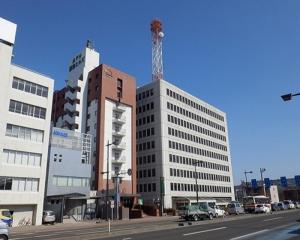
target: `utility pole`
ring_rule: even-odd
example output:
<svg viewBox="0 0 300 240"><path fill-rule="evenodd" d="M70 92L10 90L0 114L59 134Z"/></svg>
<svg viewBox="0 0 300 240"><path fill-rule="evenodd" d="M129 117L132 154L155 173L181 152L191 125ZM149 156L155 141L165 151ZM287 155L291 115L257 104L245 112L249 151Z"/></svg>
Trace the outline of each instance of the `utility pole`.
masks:
<svg viewBox="0 0 300 240"><path fill-rule="evenodd" d="M264 181L263 176L263 172L267 171L266 170L265 168L260 168L261 179L263 190L263 195L266 196L265 184Z"/></svg>
<svg viewBox="0 0 300 240"><path fill-rule="evenodd" d="M200 166L202 165L202 161L194 160L193 164L195 167L194 173L196 188L196 200L198 205L199 201L199 198L198 189L199 191L198 186L198 182L197 177L198 179L197 168L197 164L198 166L200 162Z"/></svg>
<svg viewBox="0 0 300 240"><path fill-rule="evenodd" d="M248 187L247 174L251 174L254 172L252 171L247 171L245 169L244 173L245 175L246 187L246 191L245 189L246 196L249 194L247 193L248 191Z"/></svg>

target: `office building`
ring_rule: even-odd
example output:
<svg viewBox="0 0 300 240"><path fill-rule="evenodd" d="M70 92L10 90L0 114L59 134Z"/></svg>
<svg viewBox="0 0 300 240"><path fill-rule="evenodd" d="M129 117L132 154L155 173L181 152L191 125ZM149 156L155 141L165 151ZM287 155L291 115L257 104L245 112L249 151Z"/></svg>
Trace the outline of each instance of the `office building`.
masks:
<svg viewBox="0 0 300 240"><path fill-rule="evenodd" d="M54 93L52 117L53 125L61 128L70 129L92 135L91 153L91 189L96 191L98 197L106 197L106 181L107 177L105 172L109 171L109 194L111 198L115 189L113 178L117 175L121 178L120 188L121 198L128 203L132 203L132 199L129 195L135 193L135 187L136 183L135 178L135 134L136 130L135 121L136 116L135 109L135 99L136 89L135 78L114 68L104 64L99 65L99 55L92 47L90 42L88 42L86 48L72 60L69 68L70 74L70 79L66 81L66 87ZM127 174L129 168L133 175ZM107 158L109 166L107 170Z"/></svg>
<svg viewBox="0 0 300 240"><path fill-rule="evenodd" d="M157 80L138 88L136 97L137 105L136 133L137 143L136 147L137 151L137 191L142 197L145 203L155 203L166 208L176 208L181 205L190 202L196 202L198 193L198 200L215 199L218 204L225 204L234 199L233 183L226 114L218 109L175 86L163 80ZM198 191L196 184L196 175L197 179Z"/></svg>
<svg viewBox="0 0 300 240"><path fill-rule="evenodd" d="M45 209L54 211L59 220L58 216L62 217L64 215L80 220L83 218L85 212L87 199L90 195L91 160L91 135L69 130L53 127L51 132L47 174L46 196ZM66 210L61 214L61 209Z"/></svg>
<svg viewBox="0 0 300 240"><path fill-rule="evenodd" d="M13 211L13 226L28 224L40 225L42 221L42 217L48 150L53 88L54 81L49 77L17 65L13 64L12 61L16 30L16 24L10 22L0 18L0 76L1 80L0 97L0 208Z"/></svg>

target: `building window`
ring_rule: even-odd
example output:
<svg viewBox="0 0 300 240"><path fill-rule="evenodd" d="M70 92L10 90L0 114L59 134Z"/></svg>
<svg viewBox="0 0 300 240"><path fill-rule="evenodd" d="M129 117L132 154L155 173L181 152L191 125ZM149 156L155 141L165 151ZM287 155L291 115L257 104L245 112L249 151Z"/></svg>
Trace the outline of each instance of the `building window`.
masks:
<svg viewBox="0 0 300 240"><path fill-rule="evenodd" d="M32 141L39 142L43 142L43 134L44 132L40 130L29 128L24 127L10 124L7 124L6 129L6 136L18 138Z"/></svg>
<svg viewBox="0 0 300 240"><path fill-rule="evenodd" d="M48 98L48 88L31 82L15 77L13 77L13 79L12 88L16 89L30 93L40 96Z"/></svg>
<svg viewBox="0 0 300 240"><path fill-rule="evenodd" d="M39 166L41 165L41 161L42 155L37 153L27 152L12 150L8 149L4 149L3 151L4 159L3 158L4 163L8 164L17 165L35 166Z"/></svg>
<svg viewBox="0 0 300 240"><path fill-rule="evenodd" d="M21 114L35 117L36 118L40 118L45 119L46 117L46 110L47 109L32 105L31 105L21 102L13 100L10 100L9 109L10 112L20 113Z"/></svg>

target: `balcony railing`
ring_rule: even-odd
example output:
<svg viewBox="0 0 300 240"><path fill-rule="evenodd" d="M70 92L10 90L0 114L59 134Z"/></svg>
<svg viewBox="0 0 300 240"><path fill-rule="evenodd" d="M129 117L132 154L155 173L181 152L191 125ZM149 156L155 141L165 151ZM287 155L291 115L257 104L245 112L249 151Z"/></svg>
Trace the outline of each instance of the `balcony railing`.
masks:
<svg viewBox="0 0 300 240"><path fill-rule="evenodd" d="M125 136L126 134L126 129L113 129L112 134L112 135L117 136Z"/></svg>
<svg viewBox="0 0 300 240"><path fill-rule="evenodd" d="M115 158L113 156L112 161L112 163L115 164L122 164L126 162L126 157L125 156L121 156L123 157Z"/></svg>
<svg viewBox="0 0 300 240"><path fill-rule="evenodd" d="M120 150L124 150L126 148L126 144L124 143L118 143L120 144L116 144L112 145L112 149Z"/></svg>
<svg viewBox="0 0 300 240"><path fill-rule="evenodd" d="M113 115L113 122L119 123L120 124L124 124L126 121L126 117L124 116Z"/></svg>

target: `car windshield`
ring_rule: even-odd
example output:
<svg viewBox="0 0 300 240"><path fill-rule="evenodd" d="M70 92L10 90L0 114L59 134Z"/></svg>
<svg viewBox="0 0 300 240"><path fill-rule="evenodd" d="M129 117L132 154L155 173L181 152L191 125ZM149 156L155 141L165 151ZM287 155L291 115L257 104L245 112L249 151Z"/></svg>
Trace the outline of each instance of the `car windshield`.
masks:
<svg viewBox="0 0 300 240"><path fill-rule="evenodd" d="M228 204L228 208L235 208L235 204Z"/></svg>
<svg viewBox="0 0 300 240"><path fill-rule="evenodd" d="M263 205L257 205L257 207L263 207Z"/></svg>
<svg viewBox="0 0 300 240"><path fill-rule="evenodd" d="M2 211L2 215L6 217L10 217L9 218L13 216L11 215L10 211Z"/></svg>
<svg viewBox="0 0 300 240"><path fill-rule="evenodd" d="M47 211L45 215L49 216L54 215L54 212L52 211Z"/></svg>

